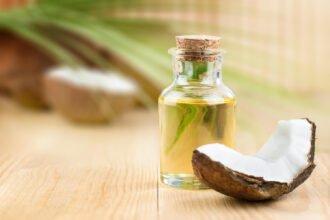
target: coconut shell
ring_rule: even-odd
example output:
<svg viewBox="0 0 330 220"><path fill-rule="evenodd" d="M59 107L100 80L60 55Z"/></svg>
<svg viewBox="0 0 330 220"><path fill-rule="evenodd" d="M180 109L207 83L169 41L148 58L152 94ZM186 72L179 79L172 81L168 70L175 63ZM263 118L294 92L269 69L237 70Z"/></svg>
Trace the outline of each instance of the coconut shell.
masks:
<svg viewBox="0 0 330 220"><path fill-rule="evenodd" d="M44 80L44 84L45 98L48 104L56 111L57 111L66 117L78 122L89 123L97 123L108 122L112 120L114 116L116 116L124 112L135 105L136 99L134 95L130 94L122 94L113 92L97 90L75 85L63 80L45 75Z"/></svg>
<svg viewBox="0 0 330 220"><path fill-rule="evenodd" d="M214 161L204 154L196 150L193 153L192 163L195 175L206 185L215 190L223 194L239 199L254 201L266 200L271 199L275 199L292 191L306 180L311 174L315 166L314 162L315 142L315 133L316 127L314 123L306 119L312 126L311 148L309 153L308 164L290 183L283 183L272 181L267 181L260 177L250 176L233 170L225 166L220 162Z"/></svg>
<svg viewBox="0 0 330 220"><path fill-rule="evenodd" d="M20 103L26 106L33 107L44 107L41 83L44 70L54 65L55 61L40 49L36 47L31 43L7 31L0 30L0 90L4 91L12 96Z"/></svg>

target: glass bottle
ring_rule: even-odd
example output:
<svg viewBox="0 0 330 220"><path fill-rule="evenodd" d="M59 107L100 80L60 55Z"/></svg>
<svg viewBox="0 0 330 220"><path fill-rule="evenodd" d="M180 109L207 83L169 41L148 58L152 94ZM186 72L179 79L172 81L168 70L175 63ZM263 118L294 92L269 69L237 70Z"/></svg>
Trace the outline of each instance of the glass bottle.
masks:
<svg viewBox="0 0 330 220"><path fill-rule="evenodd" d="M223 53L219 47L220 41L219 37L199 35L176 36L177 48L171 48L168 52L172 55L173 61L174 82L163 91L159 98L159 116L161 141L160 160L160 176L161 180L164 184L178 188L189 189L202 189L207 187L200 182L195 176L192 169L191 161L193 150L202 145L212 143L221 143L232 148L234 147L235 125L235 111L236 101L233 92L222 82L221 75L221 70L223 58Z"/></svg>

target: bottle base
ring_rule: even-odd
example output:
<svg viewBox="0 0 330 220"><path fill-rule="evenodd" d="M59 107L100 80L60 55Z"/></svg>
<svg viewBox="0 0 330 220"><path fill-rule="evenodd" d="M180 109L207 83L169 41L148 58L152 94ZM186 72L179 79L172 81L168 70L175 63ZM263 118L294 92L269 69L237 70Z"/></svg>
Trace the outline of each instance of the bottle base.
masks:
<svg viewBox="0 0 330 220"><path fill-rule="evenodd" d="M194 190L205 189L209 189L209 187L208 187L199 181L194 175L190 174L167 173L166 173L161 173L161 179L162 183L171 187L172 187L180 189Z"/></svg>

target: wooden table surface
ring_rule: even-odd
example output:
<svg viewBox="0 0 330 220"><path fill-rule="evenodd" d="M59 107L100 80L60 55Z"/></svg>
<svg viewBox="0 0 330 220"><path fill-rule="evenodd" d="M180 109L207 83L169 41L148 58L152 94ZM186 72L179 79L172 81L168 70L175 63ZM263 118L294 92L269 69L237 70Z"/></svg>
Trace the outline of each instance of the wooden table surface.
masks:
<svg viewBox="0 0 330 220"><path fill-rule="evenodd" d="M329 155L318 151L316 158L317 167L310 179L292 193L276 201L253 203L239 201L220 194L212 190L194 191L172 189L160 184L158 180L158 140L157 113L143 110L133 110L109 126L96 126L76 125L65 120L60 116L54 113L46 112L41 113L22 109L6 99L0 98L0 219L20 219L153 219L254 219L258 220L287 219L330 219Z"/></svg>

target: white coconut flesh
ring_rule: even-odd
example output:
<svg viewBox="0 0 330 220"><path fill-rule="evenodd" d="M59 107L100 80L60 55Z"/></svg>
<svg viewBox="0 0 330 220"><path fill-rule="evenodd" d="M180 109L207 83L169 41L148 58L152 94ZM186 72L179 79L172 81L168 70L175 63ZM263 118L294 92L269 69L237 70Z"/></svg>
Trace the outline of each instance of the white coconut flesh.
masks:
<svg viewBox="0 0 330 220"><path fill-rule="evenodd" d="M236 151L221 144L208 144L197 148L197 151L206 155L212 160L220 163L233 170L250 176L263 178L266 181L273 181L283 183L289 183L300 173L304 170L309 163L309 157L312 146L311 142L313 129L312 128L312 124L305 119L296 119L292 120L280 120L276 129L269 139L255 155L244 155Z"/></svg>
<svg viewBox="0 0 330 220"><path fill-rule="evenodd" d="M96 90L100 90L111 93L113 92L121 94L133 94L137 91L137 87L135 82L122 76L115 72L104 71L104 72L98 70L82 68L58 67L48 71L48 77L49 77L64 81L73 85L84 88L89 89Z"/></svg>

